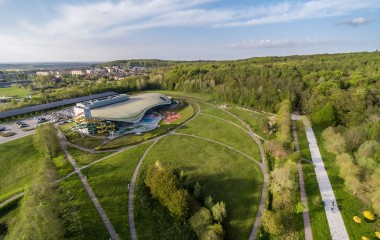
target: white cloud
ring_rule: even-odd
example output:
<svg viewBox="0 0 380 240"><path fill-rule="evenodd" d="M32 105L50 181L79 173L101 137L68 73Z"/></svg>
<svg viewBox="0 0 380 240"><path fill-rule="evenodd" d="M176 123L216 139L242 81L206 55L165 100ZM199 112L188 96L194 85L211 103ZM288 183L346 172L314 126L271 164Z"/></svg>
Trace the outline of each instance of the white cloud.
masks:
<svg viewBox="0 0 380 240"><path fill-rule="evenodd" d="M363 0L359 1L355 0L312 0L307 2L289 3L285 2L272 5L255 8L250 8L244 16L244 17L230 22L217 24L213 27L226 27L249 26L261 25L286 22L305 19L311 19L345 15L359 10L380 8L380 1L376 0Z"/></svg>
<svg viewBox="0 0 380 240"><path fill-rule="evenodd" d="M342 25L357 26L362 25L375 21L375 19L371 18L357 17L359 18L354 18L354 19L338 23L338 25Z"/></svg>
<svg viewBox="0 0 380 240"><path fill-rule="evenodd" d="M129 50L142 51L148 48L139 39L133 50L127 42L132 32L155 28L185 26L224 27L253 26L307 19L319 18L351 14L361 10L376 9L380 7L380 0L307 0L298 2L288 1L270 5L253 5L242 8L237 7L229 8L212 8L215 4L206 4L217 0L99 0L95 3L76 3L59 5L56 10L46 9L46 18L52 18L40 24L32 23L27 20L22 21L18 27L12 28L13 33L0 33L0 58L12 60L11 58L44 60L55 59L67 60L74 59L84 60L93 58L94 60L109 59L105 54L119 54L109 58L122 58L129 55ZM316 44L317 40L292 41L288 40L247 40L232 45L229 49L236 48L264 48L284 46L294 46ZM359 18L354 21L357 25L366 23L366 18ZM145 53L154 57L153 51ZM0 5L5 2L10 0L0 0Z"/></svg>
<svg viewBox="0 0 380 240"><path fill-rule="evenodd" d="M317 39L307 39L298 41L294 40L286 40L288 39L276 40L269 39L259 40L252 39L250 40L243 40L243 41L231 44L232 49L233 48L265 48L286 47L296 47L312 45L319 44L322 42Z"/></svg>

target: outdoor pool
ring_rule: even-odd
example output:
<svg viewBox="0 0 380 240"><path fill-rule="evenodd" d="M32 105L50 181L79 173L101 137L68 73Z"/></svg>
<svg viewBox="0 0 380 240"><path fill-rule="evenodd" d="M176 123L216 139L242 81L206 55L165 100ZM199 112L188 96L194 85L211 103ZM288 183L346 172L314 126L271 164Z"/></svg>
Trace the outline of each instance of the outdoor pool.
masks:
<svg viewBox="0 0 380 240"><path fill-rule="evenodd" d="M153 117L146 117L142 119L142 122L147 123L151 123L155 120L154 119Z"/></svg>

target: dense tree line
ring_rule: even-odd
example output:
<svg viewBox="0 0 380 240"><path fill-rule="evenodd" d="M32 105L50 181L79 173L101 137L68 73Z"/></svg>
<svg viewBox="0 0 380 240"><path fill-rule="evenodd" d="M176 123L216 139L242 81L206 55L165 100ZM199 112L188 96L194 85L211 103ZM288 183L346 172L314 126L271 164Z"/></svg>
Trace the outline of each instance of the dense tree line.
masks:
<svg viewBox="0 0 380 240"><path fill-rule="evenodd" d="M359 198L362 202L371 207L375 210L377 214L380 214L380 145L379 141L380 137L380 121L366 124L362 126L348 128L334 127L336 128L330 127L323 131L323 135L326 150L336 155L336 163L339 167L340 175L344 180L345 185L348 191Z"/></svg>
<svg viewBox="0 0 380 240"><path fill-rule="evenodd" d="M216 240L223 240L225 233L222 224L223 221L227 215L226 206L223 201L214 203L212 197L208 196L202 201L201 195L202 187L197 181L192 188L188 184L184 184L180 181L185 178L182 170L178 178L173 171L162 166L160 162L157 162L153 165L148 166L147 173L144 180L145 184L149 187L152 197L160 202L169 212L173 217L179 220L188 222L199 239L203 240L207 240L211 239Z"/></svg>
<svg viewBox="0 0 380 240"><path fill-rule="evenodd" d="M68 207L66 203L73 200L76 196L60 187L54 161L54 157L62 157L60 147L57 136L57 131L52 124L40 126L36 129L33 141L34 147L40 151L43 160L38 162L40 165L39 172L35 173L31 185L26 188L24 196L20 204L20 209L11 221L8 227L9 230L4 239L72 239L84 239L82 224L79 216L80 208L77 206Z"/></svg>

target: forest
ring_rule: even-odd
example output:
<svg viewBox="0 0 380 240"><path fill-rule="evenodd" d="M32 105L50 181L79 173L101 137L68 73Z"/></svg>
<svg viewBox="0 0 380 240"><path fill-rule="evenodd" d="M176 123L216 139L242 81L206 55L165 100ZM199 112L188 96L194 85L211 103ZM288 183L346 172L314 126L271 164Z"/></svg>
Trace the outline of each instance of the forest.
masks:
<svg viewBox="0 0 380 240"><path fill-rule="evenodd" d="M371 179L376 179L380 158L379 148L380 134L380 52L363 52L359 53L330 54L280 57L264 57L233 61L202 61L182 62L154 60L127 60L110 62L103 65L124 64L152 67L149 75L134 76L119 80L108 79L103 77L97 79L86 77L65 76L58 82L52 81L45 76L39 76L34 79L32 84L25 86L37 93L30 99L24 99L20 102L13 102L3 105L2 110L37 104L107 91L114 91L120 93L128 93L144 90L170 90L199 93L208 93L219 99L237 104L247 108L272 112L278 112L282 101L289 101L291 111L297 111L310 117L314 126L323 129L330 127L330 131L323 136L338 136L342 139L343 149L338 151L332 150L338 157L338 163L343 159L349 159L353 165L358 167L355 179L359 182L371 185ZM373 199L365 202L376 202L377 197ZM369 199L366 193L363 198Z"/></svg>

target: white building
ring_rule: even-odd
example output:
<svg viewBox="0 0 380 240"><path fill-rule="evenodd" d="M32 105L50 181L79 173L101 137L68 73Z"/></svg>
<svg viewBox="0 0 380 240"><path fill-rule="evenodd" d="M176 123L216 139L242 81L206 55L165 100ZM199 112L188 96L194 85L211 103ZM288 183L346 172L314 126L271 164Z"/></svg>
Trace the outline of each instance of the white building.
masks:
<svg viewBox="0 0 380 240"><path fill-rule="evenodd" d="M39 71L35 73L37 74L35 75L40 76L46 76L50 74L50 71Z"/></svg>
<svg viewBox="0 0 380 240"><path fill-rule="evenodd" d="M76 70L72 70L71 73L73 75L84 75L84 71L82 70L78 70L80 69Z"/></svg>

